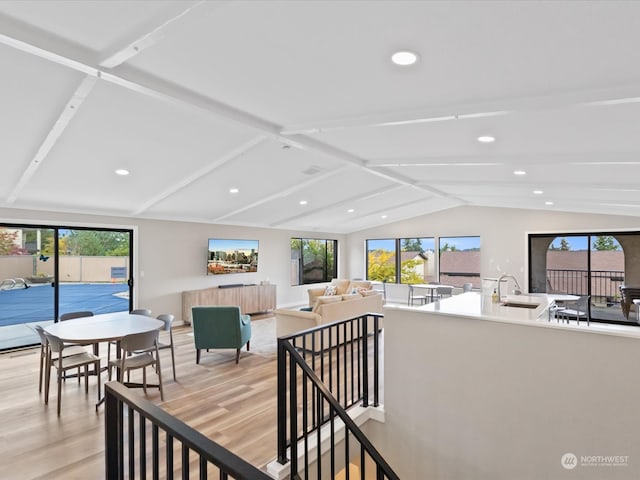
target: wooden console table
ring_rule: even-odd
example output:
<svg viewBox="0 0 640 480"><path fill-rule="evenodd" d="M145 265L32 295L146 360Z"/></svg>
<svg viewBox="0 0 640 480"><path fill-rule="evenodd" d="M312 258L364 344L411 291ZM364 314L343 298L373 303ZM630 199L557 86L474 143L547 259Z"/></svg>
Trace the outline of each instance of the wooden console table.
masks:
<svg viewBox="0 0 640 480"><path fill-rule="evenodd" d="M234 305L240 307L241 313L246 314L265 312L276 309L276 284L268 284L266 285L246 285L230 287L214 287L203 289L182 292L182 318L186 323L191 323L191 307L199 305Z"/></svg>

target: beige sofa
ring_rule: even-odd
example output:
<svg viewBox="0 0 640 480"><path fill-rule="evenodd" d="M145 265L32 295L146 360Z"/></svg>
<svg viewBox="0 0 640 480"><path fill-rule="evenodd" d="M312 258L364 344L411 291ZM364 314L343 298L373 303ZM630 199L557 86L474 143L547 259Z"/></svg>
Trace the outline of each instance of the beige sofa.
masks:
<svg viewBox="0 0 640 480"><path fill-rule="evenodd" d="M327 288L331 287L335 290L333 295L342 295L355 293L355 291L367 290L371 290L373 284L369 281L366 281L342 279L333 279L329 285L324 287L317 287L308 289L309 305L310 308L314 308L316 299L326 295Z"/></svg>
<svg viewBox="0 0 640 480"><path fill-rule="evenodd" d="M383 313L383 296L380 292L369 290L360 293L317 297L315 305L311 311L280 309L275 310L276 322L276 337L287 336L305 330L337 321L359 317L367 313ZM345 340L340 338L340 342L336 341L334 332L331 347ZM329 345L327 332L325 332L324 348ZM316 335L316 349L320 349L320 338ZM373 322L371 321L368 330L369 334L373 332ZM383 326L382 319L379 320L379 329ZM347 340L351 340L349 335Z"/></svg>

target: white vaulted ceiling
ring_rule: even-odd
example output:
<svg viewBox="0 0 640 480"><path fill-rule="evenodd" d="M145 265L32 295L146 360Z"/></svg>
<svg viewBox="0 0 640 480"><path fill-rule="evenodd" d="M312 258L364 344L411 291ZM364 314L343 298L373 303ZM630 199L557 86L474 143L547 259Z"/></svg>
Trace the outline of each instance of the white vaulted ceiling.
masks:
<svg viewBox="0 0 640 480"><path fill-rule="evenodd" d="M5 207L343 233L347 233L461 205L494 206L640 216L640 2L630 1L283 1L111 1L0 1L0 206ZM391 54L405 48L419 54L416 65L401 67L390 62ZM477 141L481 135L496 137L492 144ZM116 176L115 169L130 170L130 176Z"/></svg>

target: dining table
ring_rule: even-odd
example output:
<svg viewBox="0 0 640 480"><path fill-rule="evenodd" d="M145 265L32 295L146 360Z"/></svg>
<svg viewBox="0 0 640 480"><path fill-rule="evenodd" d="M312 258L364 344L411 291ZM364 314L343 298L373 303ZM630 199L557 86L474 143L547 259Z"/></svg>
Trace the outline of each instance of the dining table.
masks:
<svg viewBox="0 0 640 480"><path fill-rule="evenodd" d="M546 294L548 298L554 302L554 306L549 309L549 321L552 315L557 318L557 314L571 304L577 302L580 298L579 296L575 295L559 293L550 293Z"/></svg>
<svg viewBox="0 0 640 480"><path fill-rule="evenodd" d="M569 303L576 302L580 297L576 295L566 294L556 294L550 293L552 294L547 294L547 297L557 303L564 304Z"/></svg>
<svg viewBox="0 0 640 480"><path fill-rule="evenodd" d="M120 359L120 341L127 335L147 332L161 329L165 323L152 317L122 311L95 315L57 322L43 328L46 332L59 338L65 343L87 345L113 341L117 343L116 356ZM130 387L137 387L142 385L134 383L126 383ZM95 407L97 407L104 401L103 396Z"/></svg>
<svg viewBox="0 0 640 480"><path fill-rule="evenodd" d="M408 304L413 306L414 290L417 289L423 289L428 290L429 294L430 302L434 302L434 294L437 289L442 287L447 288L455 288L451 285L433 284L409 284L409 299Z"/></svg>

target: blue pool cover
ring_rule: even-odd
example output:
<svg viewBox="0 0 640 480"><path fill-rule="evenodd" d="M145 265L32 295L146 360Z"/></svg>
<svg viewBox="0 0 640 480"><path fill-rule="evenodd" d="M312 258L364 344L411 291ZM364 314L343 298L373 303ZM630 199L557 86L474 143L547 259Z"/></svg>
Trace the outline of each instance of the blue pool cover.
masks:
<svg viewBox="0 0 640 480"><path fill-rule="evenodd" d="M120 311L129 311L128 285L124 284L100 283L83 283L81 284L60 284L60 302L59 313L88 310L96 314ZM0 326L4 326L49 320L53 320L53 308L54 290L50 284L36 285L26 288L18 288L6 290L0 290Z"/></svg>

